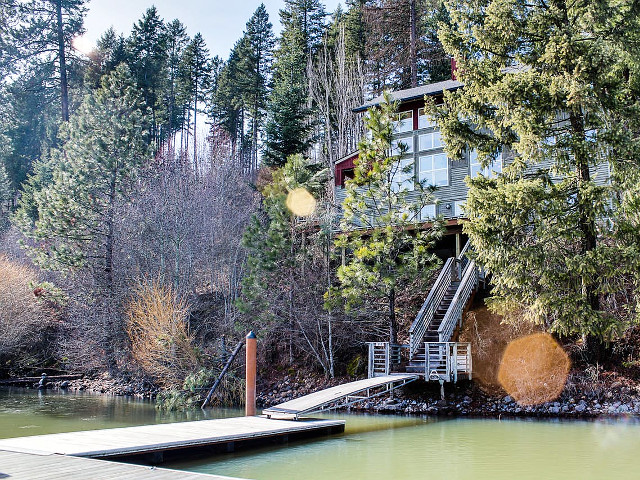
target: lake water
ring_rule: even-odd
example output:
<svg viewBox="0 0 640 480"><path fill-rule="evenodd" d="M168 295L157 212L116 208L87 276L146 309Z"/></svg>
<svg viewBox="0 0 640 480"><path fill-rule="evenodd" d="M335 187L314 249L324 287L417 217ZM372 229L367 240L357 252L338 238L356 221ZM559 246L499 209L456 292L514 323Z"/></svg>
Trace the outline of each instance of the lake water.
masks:
<svg viewBox="0 0 640 480"><path fill-rule="evenodd" d="M416 417L343 414L321 417L346 419L347 426L345 434L224 455L195 461L167 464L171 468L262 480L279 479L436 479L640 479L640 423L632 418L597 422L459 419L451 420ZM16 390L0 390L0 438L68 431L241 415L239 410L216 410L206 415L197 410L179 414L161 414L149 403L126 398L67 394L41 394Z"/></svg>

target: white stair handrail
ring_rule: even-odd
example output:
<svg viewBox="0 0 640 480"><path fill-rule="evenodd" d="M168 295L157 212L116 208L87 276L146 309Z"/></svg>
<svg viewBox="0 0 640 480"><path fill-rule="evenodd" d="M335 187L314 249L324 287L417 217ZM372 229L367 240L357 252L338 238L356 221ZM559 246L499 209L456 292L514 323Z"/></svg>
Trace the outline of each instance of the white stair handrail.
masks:
<svg viewBox="0 0 640 480"><path fill-rule="evenodd" d="M412 358L422 344L424 336L434 316L437 309L452 281L452 271L455 259L451 256L445 263L438 277L409 330L409 358Z"/></svg>
<svg viewBox="0 0 640 480"><path fill-rule="evenodd" d="M461 321L464 308L472 294L478 284L478 270L476 266L475 261L471 260L464 268L461 281L448 309L438 330L439 341L444 342L448 342L451 338L456 325Z"/></svg>

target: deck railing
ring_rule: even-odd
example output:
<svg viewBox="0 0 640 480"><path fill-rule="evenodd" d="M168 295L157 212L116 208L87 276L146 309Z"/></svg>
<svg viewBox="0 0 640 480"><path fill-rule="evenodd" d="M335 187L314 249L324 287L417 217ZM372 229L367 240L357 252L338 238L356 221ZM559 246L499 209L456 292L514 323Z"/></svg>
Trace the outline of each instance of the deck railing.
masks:
<svg viewBox="0 0 640 480"><path fill-rule="evenodd" d="M401 352L403 348L406 348L406 345L391 344L388 342L369 342L368 363L368 378L371 378L379 376L389 375L397 365L401 364Z"/></svg>
<svg viewBox="0 0 640 480"><path fill-rule="evenodd" d="M425 333L436 312L437 308L441 302L454 277L456 265L455 258L451 257L445 263L427 298L423 304L409 330L409 357L412 358L418 350L422 344Z"/></svg>

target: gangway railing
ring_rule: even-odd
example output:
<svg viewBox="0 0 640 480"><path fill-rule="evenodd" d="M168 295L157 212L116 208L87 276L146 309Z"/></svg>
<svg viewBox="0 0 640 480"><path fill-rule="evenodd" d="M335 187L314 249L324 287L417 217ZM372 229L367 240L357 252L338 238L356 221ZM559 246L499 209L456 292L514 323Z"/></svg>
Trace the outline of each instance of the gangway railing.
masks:
<svg viewBox="0 0 640 480"><path fill-rule="evenodd" d="M464 342L425 342L425 379L433 381L456 382L461 378L472 379L472 360L470 343Z"/></svg>

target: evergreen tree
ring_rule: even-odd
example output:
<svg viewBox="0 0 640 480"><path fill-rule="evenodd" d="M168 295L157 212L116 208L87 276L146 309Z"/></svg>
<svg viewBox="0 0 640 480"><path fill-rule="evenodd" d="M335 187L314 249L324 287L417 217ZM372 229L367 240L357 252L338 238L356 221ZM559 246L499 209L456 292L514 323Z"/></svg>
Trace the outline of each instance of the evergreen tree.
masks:
<svg viewBox="0 0 640 480"><path fill-rule="evenodd" d="M59 106L57 90L51 90L49 82L51 71L38 68L15 78L13 82L1 90L0 99L0 113L4 121L0 124L0 134L4 136L3 146L0 150L0 161L4 164L13 189L17 190L31 171L33 162L41 155L42 151L47 149L54 144L59 120ZM38 67L53 67L53 65L42 64Z"/></svg>
<svg viewBox="0 0 640 480"><path fill-rule="evenodd" d="M254 325L261 327L261 337L275 336L281 340L287 338L289 345L289 362L294 358L294 345L311 353L329 376L333 371L333 353L330 320L322 310L324 280L328 274L329 262L323 262L326 239L322 233L314 235L297 228L299 224L295 215L287 206L287 198L290 193L302 188L318 200L326 186L327 172L312 164L301 155L291 155L283 167L271 171L272 179L260 189L264 199L262 212L254 216L243 238L243 244L247 250L247 271L242 284L242 297L239 303L241 311L250 316ZM322 338L318 343L310 339L319 333Z"/></svg>
<svg viewBox="0 0 640 480"><path fill-rule="evenodd" d="M299 29L301 37L303 58L305 63L311 57L315 50L321 43L325 30L325 22L326 14L324 5L318 0L284 0L285 8L280 10L280 16L281 22L285 31L295 29Z"/></svg>
<svg viewBox="0 0 640 480"><path fill-rule="evenodd" d="M160 17L155 7L150 7L143 16L134 26L128 40L129 64L131 71L141 92L146 105L150 110L151 116L149 141L160 144L170 133L161 131L161 126L165 124L167 112L163 101L166 88L167 76L167 32L165 23Z"/></svg>
<svg viewBox="0 0 640 480"><path fill-rule="evenodd" d="M290 155L304 152L310 144L308 119L309 113L307 95L306 65L304 52L305 46L303 33L297 24L293 22L288 25L283 32L275 56L273 79L273 86L270 96L266 132L267 137L265 162L267 165L282 166Z"/></svg>
<svg viewBox="0 0 640 480"><path fill-rule="evenodd" d="M167 42L168 88L166 92L166 102L168 106L168 131L167 133L171 141L176 132L181 129L185 120L184 113L184 106L180 104L183 96L190 97L190 94L182 95L181 89L181 66L187 45L189 44L189 38L186 32L186 27L177 19L170 22L167 26Z"/></svg>
<svg viewBox="0 0 640 480"><path fill-rule="evenodd" d="M556 0L546 3L508 1L448 3L453 25L442 29L441 38L448 52L455 55L464 89L447 93L442 109L430 104L431 113L437 116L450 154L459 155L469 146L486 167L500 155L510 163L498 179L481 177L471 180L467 210L471 221L464 226L476 250L477 261L492 274L493 294L489 305L500 313L512 313L564 335L581 334L607 340L616 336L630 320L629 314L638 306L638 245L620 235L633 208L627 179L638 179L640 85L637 79L640 62L633 46L638 37L638 5L633 1L571 2ZM630 312L622 312L613 306L621 290L630 298ZM603 176L607 176L607 163L612 171L611 183L603 185Z"/></svg>
<svg viewBox="0 0 640 480"><path fill-rule="evenodd" d="M63 122L69 120L69 60L73 51L72 42L73 38L83 33L83 18L86 11L85 4L87 0L29 0L24 2L3 2L0 19L5 18L3 22L8 28L4 36L7 43L0 51L1 65L9 66L13 72L24 73L23 69L26 63L32 68L37 65L43 65L42 70L57 75L57 86Z"/></svg>
<svg viewBox="0 0 640 480"><path fill-rule="evenodd" d="M182 61L182 68L186 87L189 92L193 108L193 160L196 173L198 170L197 141L197 122L198 104L205 101L210 83L210 78L212 67L209 58L209 52L204 41L201 34L197 33L185 49Z"/></svg>
<svg viewBox="0 0 640 480"><path fill-rule="evenodd" d="M251 148L252 154L250 170L256 170L258 163L258 142L263 126L267 100L269 75L271 68L273 50L275 42L271 24L265 6L261 4L246 24L246 42L243 49L242 70L246 78L245 83L244 102L247 106L251 124Z"/></svg>
<svg viewBox="0 0 640 480"><path fill-rule="evenodd" d="M12 199L13 195L13 190L8 176L4 165L0 164L0 210L4 209L4 206Z"/></svg>
<svg viewBox="0 0 640 480"><path fill-rule="evenodd" d="M215 124L223 127L225 131L229 133L232 143L232 156L236 156L239 149L242 157L242 148L238 149L238 144L242 145L244 137L244 112L245 108L243 92L243 87L247 86L246 78L242 69L242 52L245 48L247 39L245 35L234 46L227 61L220 68L214 80L215 87L212 91L212 98L208 114L214 119Z"/></svg>
<svg viewBox="0 0 640 480"><path fill-rule="evenodd" d="M113 293L114 233L117 203L126 198L139 168L149 155L146 125L143 113L144 106L132 82L127 66L121 65L109 76L104 77L101 88L87 96L67 127L61 131L61 147L52 151L51 160L44 163L41 175L33 179L31 193L21 200L15 219L25 234L39 241L38 245L29 250L35 262L44 268L62 271L83 268L91 273L97 285L97 293L108 296ZM35 207L37 215L32 214Z"/></svg>
<svg viewBox="0 0 640 480"><path fill-rule="evenodd" d="M100 87L101 76L111 73L119 64L127 61L127 54L126 43L122 34L118 35L113 28L110 28L97 40L95 49L89 53L89 63L86 68L85 81L90 87L96 89Z"/></svg>
<svg viewBox="0 0 640 480"><path fill-rule="evenodd" d="M337 237L336 246L352 253L349 259L338 269L339 289L329 292L329 299L340 296L345 300L347 309L366 304L373 305L383 304L386 308L390 343L396 344L398 328L396 309L396 298L399 286L409 284L419 278L426 278L440 263L438 257L429 251L444 232L444 225L441 219L432 219L432 226L422 225L421 213L426 205L434 203L431 187L414 180L413 163L405 165L400 155L391 155L391 139L397 104L391 103L387 94L379 108L369 110L365 122L371 136L360 143L360 155L356 165L354 178L347 183L347 194L343 204L344 215L341 224L342 234ZM416 188L410 199L407 188Z"/></svg>

